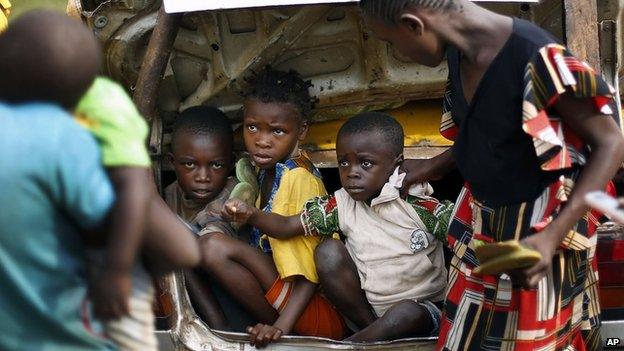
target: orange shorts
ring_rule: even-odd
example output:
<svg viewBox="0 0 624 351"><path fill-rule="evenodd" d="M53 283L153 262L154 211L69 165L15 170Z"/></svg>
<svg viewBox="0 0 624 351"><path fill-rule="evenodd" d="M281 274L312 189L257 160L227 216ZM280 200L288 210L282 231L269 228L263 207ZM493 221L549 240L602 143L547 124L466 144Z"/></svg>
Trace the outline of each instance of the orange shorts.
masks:
<svg viewBox="0 0 624 351"><path fill-rule="evenodd" d="M338 340L342 339L345 334L346 328L345 323L342 317L326 299L317 291L292 330L299 335L321 337ZM280 313L286 305L293 288L293 284L285 281L278 277L273 285L265 295L268 302Z"/></svg>

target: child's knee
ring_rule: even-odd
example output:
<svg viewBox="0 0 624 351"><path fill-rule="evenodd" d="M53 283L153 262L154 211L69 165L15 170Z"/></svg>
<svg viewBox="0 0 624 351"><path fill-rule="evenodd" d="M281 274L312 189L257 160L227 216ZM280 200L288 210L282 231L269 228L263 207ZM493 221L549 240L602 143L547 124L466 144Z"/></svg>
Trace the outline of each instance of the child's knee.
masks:
<svg viewBox="0 0 624 351"><path fill-rule="evenodd" d="M201 252L201 266L204 268L217 267L230 257L232 252L231 247L227 242L229 238L225 235L220 233L213 233L202 236L199 240L199 244Z"/></svg>
<svg viewBox="0 0 624 351"><path fill-rule="evenodd" d="M350 257L343 243L338 240L330 240L328 239L318 245L314 253L314 258L319 274L329 273L348 266Z"/></svg>
<svg viewBox="0 0 624 351"><path fill-rule="evenodd" d="M413 326L413 329L419 330L431 330L433 327L433 322L431 318L431 315L427 308L423 306L419 303L412 300L402 300L391 307L382 317L388 324L395 325L396 327L403 326Z"/></svg>

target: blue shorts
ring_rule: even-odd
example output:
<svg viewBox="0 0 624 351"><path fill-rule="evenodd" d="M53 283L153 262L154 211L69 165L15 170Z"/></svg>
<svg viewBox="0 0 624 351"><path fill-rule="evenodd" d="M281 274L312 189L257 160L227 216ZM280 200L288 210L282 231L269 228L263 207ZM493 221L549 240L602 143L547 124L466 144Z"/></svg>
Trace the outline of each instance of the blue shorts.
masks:
<svg viewBox="0 0 624 351"><path fill-rule="evenodd" d="M427 309L430 314L433 326L432 330L428 336L438 336L440 330L440 326L442 317L442 312L435 304L428 300L421 302L417 303Z"/></svg>

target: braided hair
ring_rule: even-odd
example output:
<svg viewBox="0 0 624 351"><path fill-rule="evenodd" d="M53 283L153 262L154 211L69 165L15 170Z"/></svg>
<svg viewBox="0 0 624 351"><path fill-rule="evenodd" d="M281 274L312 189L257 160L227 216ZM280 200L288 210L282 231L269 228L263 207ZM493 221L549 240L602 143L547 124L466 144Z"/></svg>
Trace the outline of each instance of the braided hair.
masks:
<svg viewBox="0 0 624 351"><path fill-rule="evenodd" d="M315 100L310 94L309 89L312 85L310 81L304 81L298 72L291 70L287 72L275 70L268 66L258 74L249 80L250 85L250 89L245 97L258 99L264 103L291 103L297 108L304 120L309 116L314 105Z"/></svg>

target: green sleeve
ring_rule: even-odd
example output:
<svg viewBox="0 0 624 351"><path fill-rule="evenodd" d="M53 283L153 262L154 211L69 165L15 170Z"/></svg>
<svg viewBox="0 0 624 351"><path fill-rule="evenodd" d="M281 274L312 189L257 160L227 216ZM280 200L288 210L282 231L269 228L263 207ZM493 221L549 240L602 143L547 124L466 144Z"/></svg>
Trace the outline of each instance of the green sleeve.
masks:
<svg viewBox="0 0 624 351"><path fill-rule="evenodd" d="M326 237L332 237L334 233L338 233L340 230L338 216L338 210L336 204L336 198L332 195L326 195L324 196L316 197L309 200L305 203L303 211L301 215L301 219L306 235L316 235Z"/></svg>
<svg viewBox="0 0 624 351"><path fill-rule="evenodd" d="M449 201L445 201L441 202L433 198L420 198L408 195L407 202L410 203L420 217L429 232L435 237L443 243L447 242L446 238L450 221L451 221L454 207L453 203Z"/></svg>

